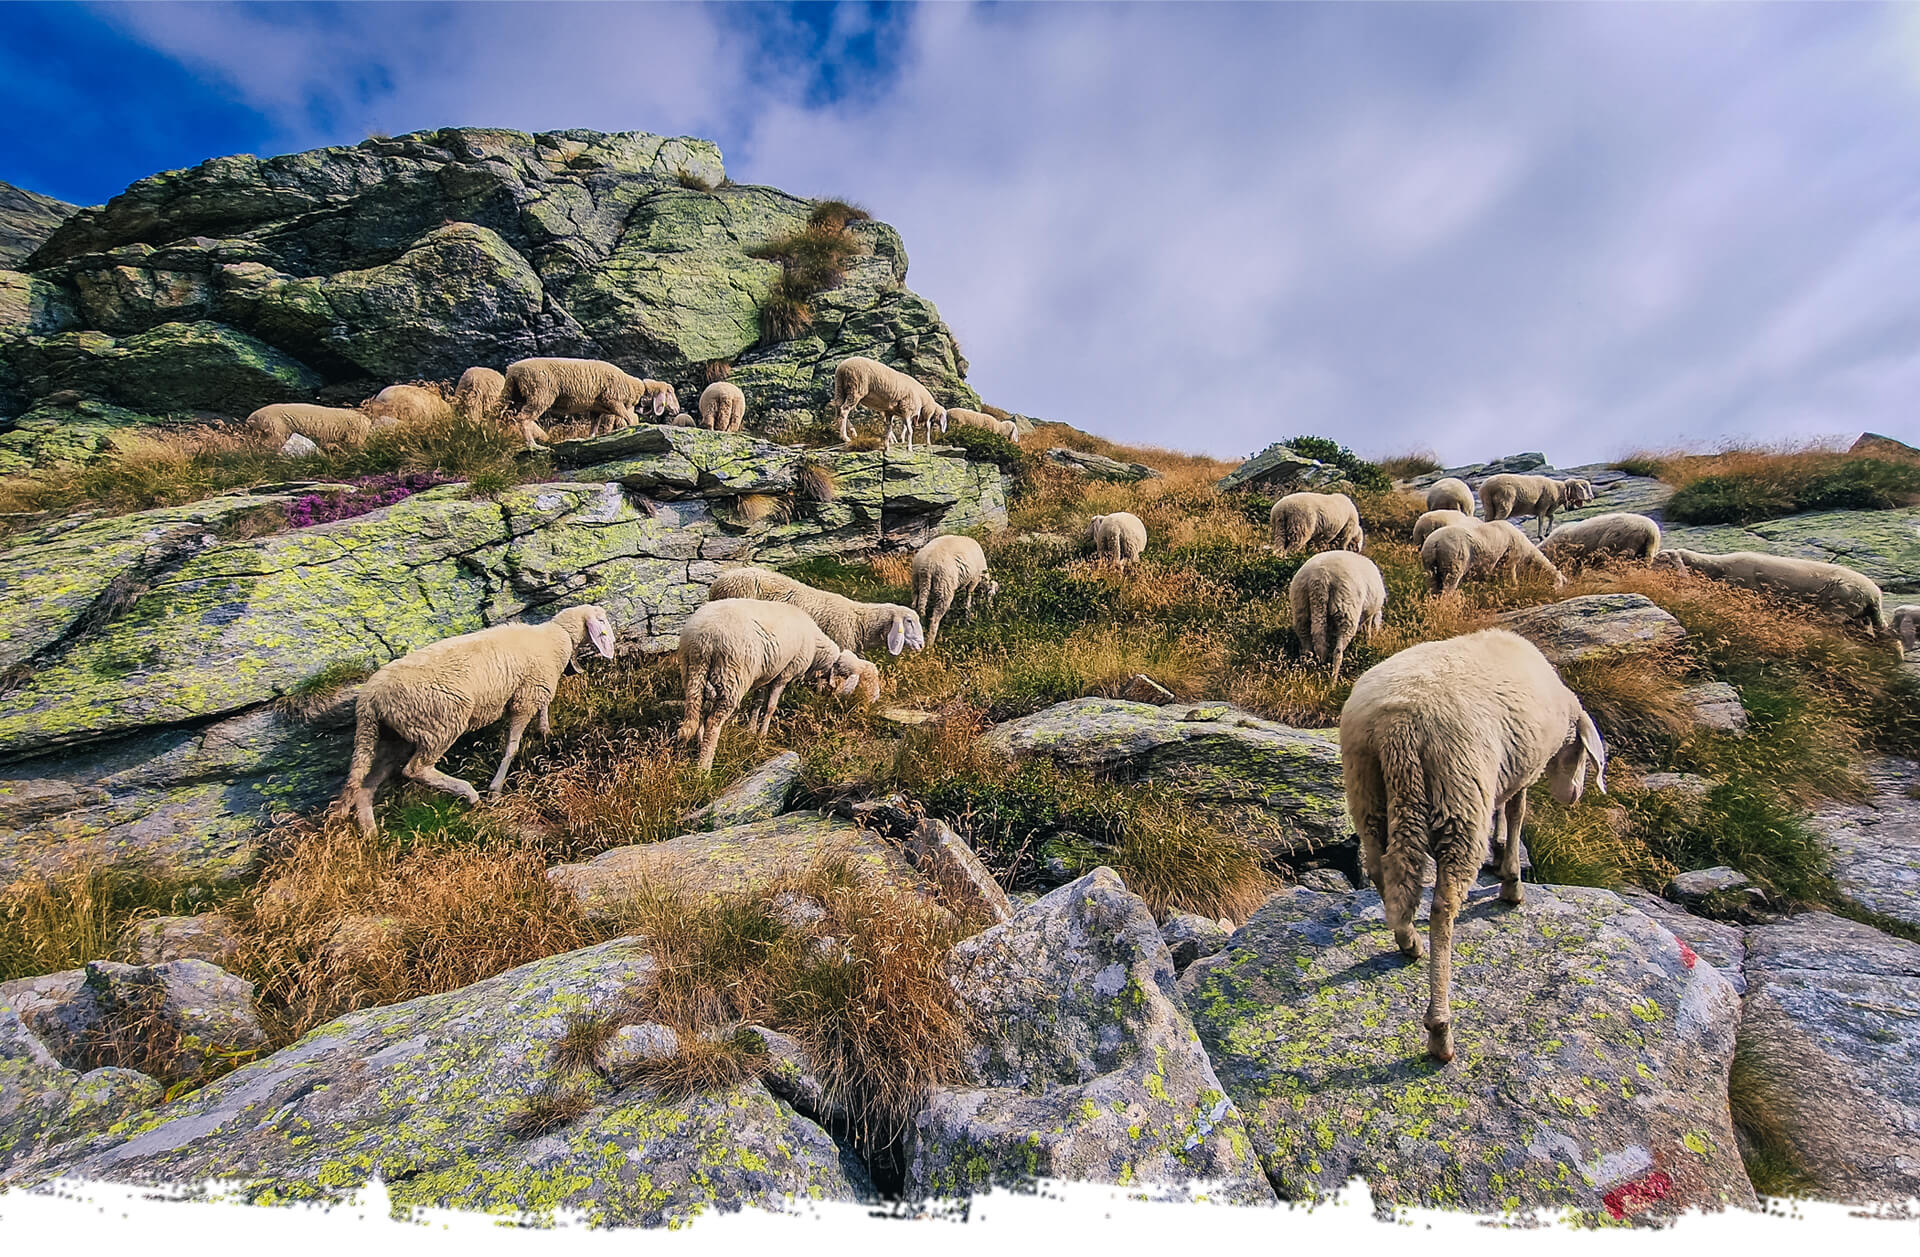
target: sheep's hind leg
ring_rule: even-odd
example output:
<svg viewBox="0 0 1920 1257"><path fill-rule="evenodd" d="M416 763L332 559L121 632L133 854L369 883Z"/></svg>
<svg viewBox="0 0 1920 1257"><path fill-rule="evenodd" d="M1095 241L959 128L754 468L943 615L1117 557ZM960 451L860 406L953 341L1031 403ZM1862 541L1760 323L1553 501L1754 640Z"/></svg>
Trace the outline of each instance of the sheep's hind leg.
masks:
<svg viewBox="0 0 1920 1257"><path fill-rule="evenodd" d="M480 796L470 783L437 770L434 765L450 748L457 735L455 737L437 738L431 743L416 744L415 752L406 765L403 771L406 778L460 797L470 804L478 804Z"/></svg>
<svg viewBox="0 0 1920 1257"><path fill-rule="evenodd" d="M378 832L373 810L373 804L379 791L404 761L411 750L411 744L403 741L383 730L376 747L372 764L358 791L352 796L351 805L356 824L363 836L372 837Z"/></svg>
<svg viewBox="0 0 1920 1257"><path fill-rule="evenodd" d="M763 737L768 733L772 717L788 683L784 681L775 681L768 685L764 711L759 724L758 732Z"/></svg>
<svg viewBox="0 0 1920 1257"><path fill-rule="evenodd" d="M700 728L700 755L697 768L702 772L707 772L711 770L722 728L737 708L738 700L719 704L708 714Z"/></svg>

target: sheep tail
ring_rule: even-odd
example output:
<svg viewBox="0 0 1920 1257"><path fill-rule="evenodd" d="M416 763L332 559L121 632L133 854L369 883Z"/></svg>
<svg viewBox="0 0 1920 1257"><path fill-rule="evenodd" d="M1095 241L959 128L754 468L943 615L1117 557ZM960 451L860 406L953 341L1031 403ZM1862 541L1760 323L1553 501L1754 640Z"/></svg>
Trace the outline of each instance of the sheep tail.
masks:
<svg viewBox="0 0 1920 1257"><path fill-rule="evenodd" d="M1421 866L1413 871L1416 887L1423 871L1430 830L1430 810L1421 740L1412 722L1399 722L1381 742L1378 751L1387 804L1387 846L1389 863L1396 859Z"/></svg>
<svg viewBox="0 0 1920 1257"><path fill-rule="evenodd" d="M702 720L703 700L709 687L710 662L704 650L697 645L682 641L681 669L683 684L683 718L678 730L678 738L683 743L692 743L698 739Z"/></svg>

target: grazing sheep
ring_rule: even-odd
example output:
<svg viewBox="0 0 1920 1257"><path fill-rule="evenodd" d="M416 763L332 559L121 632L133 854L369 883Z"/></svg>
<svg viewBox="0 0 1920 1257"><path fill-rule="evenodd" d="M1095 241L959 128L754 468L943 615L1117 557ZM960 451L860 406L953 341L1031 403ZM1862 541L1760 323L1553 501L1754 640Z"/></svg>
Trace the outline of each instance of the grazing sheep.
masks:
<svg viewBox="0 0 1920 1257"><path fill-rule="evenodd" d="M1866 576L1842 565L1756 552L1706 553L1677 548L1660 550L1652 564L1696 573L1737 586L1775 594L1816 608L1844 624L1864 623L1874 636L1901 642L1888 621L1880 588Z"/></svg>
<svg viewBox="0 0 1920 1257"><path fill-rule="evenodd" d="M642 380L644 399L639 408L642 413L650 413L657 417L678 417L682 412L677 392L671 384L649 378Z"/></svg>
<svg viewBox="0 0 1920 1257"><path fill-rule="evenodd" d="M319 445L361 444L375 428L391 427L395 421L389 418L376 419L357 409L329 407L305 403L277 403L258 408L247 417L246 424L249 429L277 445L284 443L290 435L299 434Z"/></svg>
<svg viewBox="0 0 1920 1257"><path fill-rule="evenodd" d="M1421 546L1421 560L1430 580L1430 592L1436 596L1456 590L1465 578L1489 579L1506 574L1510 584L1517 584L1522 571L1550 574L1559 588L1568 581L1523 532L1507 520L1446 525L1429 534Z"/></svg>
<svg viewBox="0 0 1920 1257"><path fill-rule="evenodd" d="M998 582L989 578L985 552L976 540L959 534L936 537L920 549L912 560L913 606L915 611L925 618L926 638L929 650L934 644L943 618L951 608L957 594L965 592L963 611L970 622L973 597L977 590L983 593L986 604L990 607L998 589Z"/></svg>
<svg viewBox="0 0 1920 1257"><path fill-rule="evenodd" d="M386 664L364 683L357 698L357 722L352 763L339 805L353 813L361 832L371 837L376 831L372 807L376 793L397 768L407 778L477 803L480 796L469 783L433 767L461 735L487 727L505 714L511 719L503 756L488 789L497 799L528 723L537 716L542 736L550 732L548 709L563 672L577 670L573 657L583 641L589 641L603 658L614 657L614 629L604 609L585 604L564 610L542 625L510 623L432 643Z"/></svg>
<svg viewBox="0 0 1920 1257"><path fill-rule="evenodd" d="M1470 486L1463 480L1453 477L1447 477L1435 482L1427 489L1426 502L1429 511L1452 509L1470 517L1474 514L1474 498Z"/></svg>
<svg viewBox="0 0 1920 1257"><path fill-rule="evenodd" d="M942 432L946 427L945 413L926 388L912 377L869 358L856 356L845 360L835 369L833 402L842 441L851 440L853 433L849 418L855 406L863 406L886 418L889 442L898 423L905 424L910 441L913 422L918 418L926 421L930 440L933 421L940 420Z"/></svg>
<svg viewBox="0 0 1920 1257"><path fill-rule="evenodd" d="M1095 516L1089 520L1089 533L1098 560L1114 559L1123 571L1127 563L1138 558L1144 551L1147 541L1147 531L1144 522L1130 512L1117 512Z"/></svg>
<svg viewBox="0 0 1920 1257"><path fill-rule="evenodd" d="M699 770L710 771L722 727L750 692L764 685L768 697L756 730L763 736L785 688L801 676L823 676L843 696L866 684L870 702L879 696L878 669L832 641L805 611L793 604L742 598L708 603L695 610L682 627L678 651L684 695L684 716L678 732L681 743L699 742Z"/></svg>
<svg viewBox="0 0 1920 1257"><path fill-rule="evenodd" d="M502 413L506 384L505 377L498 371L485 367L471 367L461 374L456 386L453 403L454 412L463 419L472 422L499 418ZM540 439L545 439L545 431L539 431Z"/></svg>
<svg viewBox="0 0 1920 1257"><path fill-rule="evenodd" d="M1514 905L1523 902L1518 855L1528 787L1546 773L1555 799L1569 806L1580 800L1590 761L1598 790L1605 792L1606 749L1594 723L1537 647L1516 634L1496 629L1410 647L1361 675L1340 715L1340 745L1348 809L1359 835L1363 867L1382 897L1387 922L1403 955L1418 959L1422 949L1413 925L1429 854L1437 867L1430 917L1430 999L1425 1018L1431 1057L1445 1063L1455 1055L1450 1024L1451 938L1454 920L1489 851L1490 830L1500 849L1501 899Z"/></svg>
<svg viewBox="0 0 1920 1257"><path fill-rule="evenodd" d="M590 418L595 436L617 426L633 426L639 422L635 407L645 407L656 418L678 410L677 400L668 386L629 375L611 363L597 360L566 358L529 358L510 363L504 374L503 400L528 449L540 448L535 440L539 420L551 411Z"/></svg>
<svg viewBox="0 0 1920 1257"><path fill-rule="evenodd" d="M1387 596L1381 571L1371 559L1344 551L1330 551L1312 556L1296 572L1288 588L1296 635L1317 660L1331 667L1332 679L1337 682L1343 665L1345 650L1364 624L1370 633L1381 630Z"/></svg>
<svg viewBox="0 0 1920 1257"><path fill-rule="evenodd" d="M1595 495L1590 482L1579 477L1557 482L1546 476L1503 473L1488 478L1480 487L1480 499L1487 521L1503 520L1515 515L1534 515L1539 536L1543 537L1551 527L1553 516L1562 507L1577 508L1592 500Z"/></svg>
<svg viewBox="0 0 1920 1257"><path fill-rule="evenodd" d="M1422 545L1427 537L1438 528L1454 524L1463 524L1477 522L1471 514L1450 508L1446 509L1430 510L1421 515L1415 524L1412 533L1412 544L1417 547Z"/></svg>
<svg viewBox="0 0 1920 1257"><path fill-rule="evenodd" d="M708 602L730 599L753 599L789 603L801 608L840 648L853 651L884 645L889 653L898 656L904 648L923 649L926 643L920 619L914 609L893 604L864 603L818 589L765 568L741 567L725 572L708 587Z"/></svg>
<svg viewBox="0 0 1920 1257"><path fill-rule="evenodd" d="M373 419L388 419L398 423L423 423L447 418L452 411L448 403L437 391L416 385L400 384L386 387L360 408Z"/></svg>
<svg viewBox="0 0 1920 1257"><path fill-rule="evenodd" d="M1625 558L1649 563L1660 549L1661 533L1659 523L1644 515L1617 512L1603 514L1570 523L1557 529L1541 543L1541 550L1556 566L1572 569L1613 558Z"/></svg>
<svg viewBox="0 0 1920 1257"><path fill-rule="evenodd" d="M1920 605L1907 604L1895 607L1888 617L1890 629L1898 636L1904 652L1910 652L1915 649L1917 632L1920 632Z"/></svg>
<svg viewBox="0 0 1920 1257"><path fill-rule="evenodd" d="M1348 495L1296 492L1284 496L1274 503L1270 516L1272 546L1281 554L1290 554L1318 545L1357 552L1364 548L1364 538L1356 505Z"/></svg>
<svg viewBox="0 0 1920 1257"><path fill-rule="evenodd" d="M993 432L1010 440L1017 440L1017 425L1011 420L1001 420L983 412L954 407L947 409L946 414L949 423L978 428Z"/></svg>
<svg viewBox="0 0 1920 1257"><path fill-rule="evenodd" d="M743 430L746 411L746 401L743 391L737 386L725 381L717 381L706 386L700 395L698 405L701 426L716 431L737 432Z"/></svg>

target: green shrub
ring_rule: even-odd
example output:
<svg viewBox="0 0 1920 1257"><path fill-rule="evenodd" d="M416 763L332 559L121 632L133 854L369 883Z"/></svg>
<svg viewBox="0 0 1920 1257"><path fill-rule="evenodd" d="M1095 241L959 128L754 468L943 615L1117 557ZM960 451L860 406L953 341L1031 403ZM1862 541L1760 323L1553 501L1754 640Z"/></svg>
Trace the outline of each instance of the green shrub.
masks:
<svg viewBox="0 0 1920 1257"><path fill-rule="evenodd" d="M1330 439L1311 435L1302 435L1283 442L1297 454L1339 468L1357 489L1373 491L1385 491L1391 488L1391 479L1379 465L1359 458L1348 448Z"/></svg>
<svg viewBox="0 0 1920 1257"><path fill-rule="evenodd" d="M954 423L939 439L940 443L964 449L971 460L991 462L1000 467L1019 481L1031 474L1037 461L1034 455L1014 441L988 430Z"/></svg>

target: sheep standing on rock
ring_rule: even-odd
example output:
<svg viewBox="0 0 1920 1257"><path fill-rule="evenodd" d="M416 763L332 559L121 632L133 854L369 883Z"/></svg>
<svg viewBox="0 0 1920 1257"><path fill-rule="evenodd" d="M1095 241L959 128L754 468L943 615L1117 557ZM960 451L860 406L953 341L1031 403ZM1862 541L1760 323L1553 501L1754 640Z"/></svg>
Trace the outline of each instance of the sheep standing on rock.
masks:
<svg viewBox="0 0 1920 1257"><path fill-rule="evenodd" d="M1920 605L1907 604L1896 607L1890 614L1888 618L1890 628L1898 637L1905 652L1912 652L1916 645L1916 635L1920 630Z"/></svg>
<svg viewBox="0 0 1920 1257"><path fill-rule="evenodd" d="M1438 596L1456 590L1465 578L1491 579L1504 574L1516 586L1522 571L1552 576L1556 588L1564 586L1568 581L1511 520L1444 525L1427 536L1421 547L1421 561L1429 577L1431 594Z"/></svg>
<svg viewBox="0 0 1920 1257"><path fill-rule="evenodd" d="M1469 524L1477 522L1472 515L1455 509L1447 508L1429 510L1421 515L1415 523L1412 533L1412 544L1417 547L1421 546L1429 535L1439 528L1455 524Z"/></svg>
<svg viewBox="0 0 1920 1257"><path fill-rule="evenodd" d="M395 420L389 417L375 418L359 410L304 403L277 403L258 408L247 417L246 424L249 429L276 445L284 444L290 436L299 435L319 445L360 445L374 429L394 426Z"/></svg>
<svg viewBox="0 0 1920 1257"><path fill-rule="evenodd" d="M1348 809L1359 835L1363 867L1383 899L1386 920L1404 956L1418 958L1422 949L1413 924L1429 854L1437 867L1430 917L1430 999L1425 1019L1431 1056L1444 1063L1454 1056L1450 1009L1452 928L1469 888L1489 854L1490 828L1500 848L1501 900L1521 904L1519 853L1528 787L1546 773L1555 799L1570 806L1582 796L1588 764L1594 768L1596 788L1605 793L1606 749L1594 723L1536 646L1508 630L1486 630L1451 639L1416 645L1380 663L1359 678L1340 715L1340 745Z"/></svg>
<svg viewBox="0 0 1920 1257"><path fill-rule="evenodd" d="M502 414L506 385L505 376L499 371L485 367L472 367L464 371L457 382L453 402L453 409L460 418L470 423L499 418ZM537 430L541 439L545 440L545 432Z"/></svg>
<svg viewBox="0 0 1920 1257"><path fill-rule="evenodd" d="M1590 481L1579 478L1557 481L1545 476L1503 473L1488 478L1480 487L1480 499L1487 521L1504 520L1514 515L1535 515L1537 535L1543 537L1551 527L1554 515L1562 507L1577 508L1592 500L1595 495Z"/></svg>
<svg viewBox="0 0 1920 1257"><path fill-rule="evenodd" d="M1089 521L1089 535L1094 547L1096 559L1100 561L1112 559L1123 572L1127 564L1141 556L1147 543L1147 531L1143 521L1130 512L1116 512L1110 514L1093 516Z"/></svg>
<svg viewBox="0 0 1920 1257"><path fill-rule="evenodd" d="M747 404L743 391L737 386L725 381L717 381L706 386L697 401L701 427L717 431L738 432L743 430Z"/></svg>
<svg viewBox="0 0 1920 1257"><path fill-rule="evenodd" d="M842 441L850 440L853 434L850 419L853 409L862 405L886 419L889 442L898 422L905 425L910 442L913 422L917 419L926 421L930 442L933 422L938 419L944 432L946 428L945 412L935 401L928 390L911 376L869 358L856 356L845 360L835 369L833 403Z"/></svg>
<svg viewBox="0 0 1920 1257"><path fill-rule="evenodd" d="M891 655L900 655L905 648L920 650L927 644L919 615L911 608L894 604L864 603L821 590L765 568L741 567L725 572L708 587L708 600L749 599L790 603L800 608L841 648L854 651L883 645Z"/></svg>
<svg viewBox="0 0 1920 1257"><path fill-rule="evenodd" d="M451 408L446 400L439 392L419 385L399 384L385 387L373 398L362 405L361 409L374 420L387 419L404 424L426 423L445 419L451 415Z"/></svg>
<svg viewBox="0 0 1920 1257"><path fill-rule="evenodd" d="M1017 440L1017 425L1011 420L1000 420L986 413L955 407L946 409L947 423L977 428L993 432L1009 440Z"/></svg>
<svg viewBox="0 0 1920 1257"><path fill-rule="evenodd" d="M1589 563L1621 558L1650 563L1660 547L1661 533L1659 524L1648 516L1632 513L1615 512L1598 515L1559 527L1540 544L1541 551L1559 568L1575 570Z"/></svg>
<svg viewBox="0 0 1920 1257"><path fill-rule="evenodd" d="M503 400L528 449L538 449L535 434L541 431L538 421L551 411L567 415L589 417L595 436L611 430L614 425L632 426L640 422L635 407L644 407L657 418L678 410L677 400L668 386L632 376L613 364L597 360L565 358L529 358L514 362L506 368Z"/></svg>
<svg viewBox="0 0 1920 1257"><path fill-rule="evenodd" d="M1873 636L1891 639L1900 647L1900 639L1888 622L1881 590L1869 577L1841 565L1757 552L1706 553L1677 548L1660 550L1652 565L1703 575L1728 584L1774 594L1812 607L1845 624L1864 624Z"/></svg>
<svg viewBox="0 0 1920 1257"><path fill-rule="evenodd" d="M948 535L935 538L920 549L912 561L913 607L925 620L927 647L931 648L936 641L941 622L951 608L957 594L964 593L963 613L970 622L974 592L980 591L989 607L998 590L998 582L989 578L986 555L978 541L962 535Z"/></svg>
<svg viewBox="0 0 1920 1257"><path fill-rule="evenodd" d="M589 641L602 657L614 657L614 629L604 609L589 604L564 610L542 625L506 624L432 643L383 666L363 684L357 699L356 730L352 763L339 805L352 812L362 833L371 836L377 831L372 808L376 793L397 768L407 778L477 803L480 796L470 784L433 767L461 735L487 727L505 714L511 719L503 756L488 789L497 799L528 723L537 716L542 736L550 733L548 709L563 673L575 669L574 656L583 641Z"/></svg>
<svg viewBox="0 0 1920 1257"><path fill-rule="evenodd" d="M1272 546L1283 556L1316 546L1358 552L1364 549L1364 538L1357 507L1350 497L1340 493L1324 494L1308 492L1296 492L1284 496L1275 502L1270 514Z"/></svg>
<svg viewBox="0 0 1920 1257"><path fill-rule="evenodd" d="M757 729L763 737L787 685L805 676L822 676L843 696L865 684L869 701L879 697L878 669L830 639L806 612L792 604L741 598L708 603L697 609L683 625L678 649L684 696L684 716L678 732L681 743L699 742L698 768L710 771L722 727L752 690L765 686L767 698Z"/></svg>
<svg viewBox="0 0 1920 1257"><path fill-rule="evenodd" d="M1337 682L1342 669L1345 651L1363 625L1372 633L1381 630L1387 596L1381 571L1371 559L1341 550L1313 555L1295 574L1288 589L1296 636L1319 662L1330 665L1332 679Z"/></svg>
<svg viewBox="0 0 1920 1257"><path fill-rule="evenodd" d="M1474 513L1474 498L1470 486L1463 480L1453 477L1447 477L1433 483L1427 490L1426 503L1429 512L1450 509L1471 517Z"/></svg>

